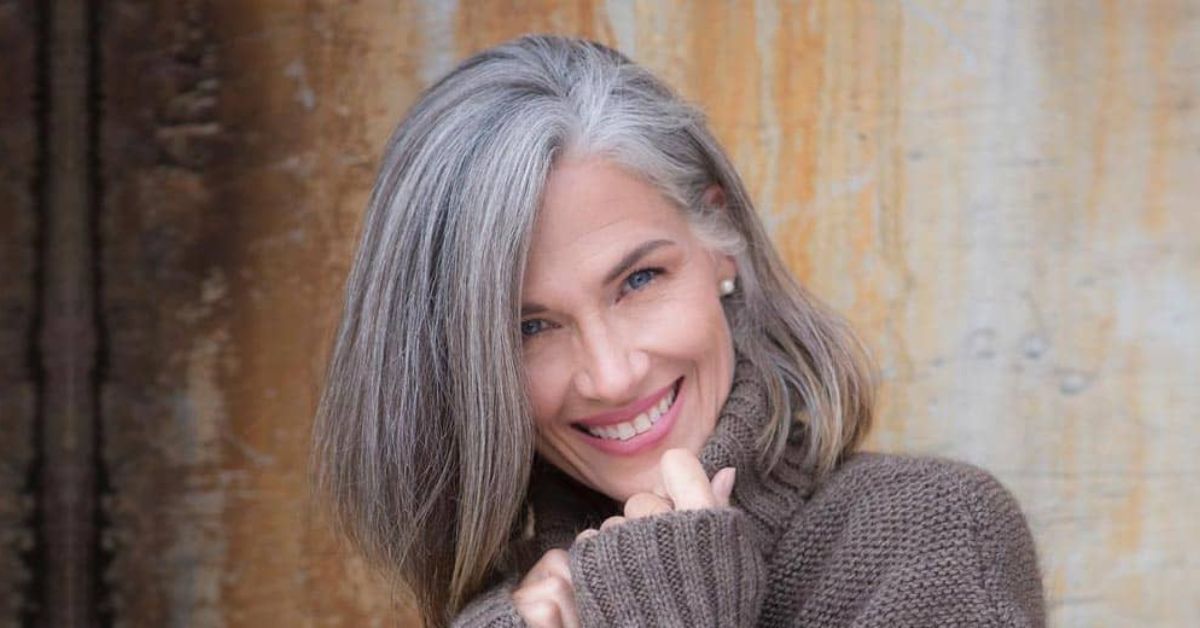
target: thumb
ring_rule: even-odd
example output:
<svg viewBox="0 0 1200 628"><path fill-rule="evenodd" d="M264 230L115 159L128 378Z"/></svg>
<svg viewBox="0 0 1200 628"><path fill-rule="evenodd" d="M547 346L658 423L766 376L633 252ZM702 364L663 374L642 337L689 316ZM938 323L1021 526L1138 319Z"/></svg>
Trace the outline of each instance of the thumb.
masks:
<svg viewBox="0 0 1200 628"><path fill-rule="evenodd" d="M732 467L727 467L720 470L713 476L712 483L712 488L718 507L730 507L730 497L735 484L736 476L736 469Z"/></svg>

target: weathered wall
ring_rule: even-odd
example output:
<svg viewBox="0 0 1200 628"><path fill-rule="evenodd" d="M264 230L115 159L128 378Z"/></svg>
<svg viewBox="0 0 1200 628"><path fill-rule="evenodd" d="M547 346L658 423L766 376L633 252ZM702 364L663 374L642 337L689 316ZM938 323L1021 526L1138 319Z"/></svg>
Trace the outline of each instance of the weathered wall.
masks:
<svg viewBox="0 0 1200 628"><path fill-rule="evenodd" d="M336 23L319 10L301 13L263 3L143 2L109 2L103 15L104 95L103 179L107 183L101 222L104 315L109 352L102 392L105 461L112 492L105 504L111 523L104 542L113 559L105 577L116 625L217 626L302 625L311 621L365 626L386 616L361 570L335 560L327 533L310 525L304 470L318 372L336 283L346 270L345 247L356 220L350 204L338 206L337 189L367 185L370 154L354 165L338 147L339 114L314 104L336 88L305 72L344 49L333 45Z"/></svg>
<svg viewBox="0 0 1200 628"><path fill-rule="evenodd" d="M991 469L1019 496L1038 538L1054 625L1188 625L1200 622L1198 553L1188 546L1200 531L1200 445L1194 430L1200 406L1200 244L1200 185L1200 4L1179 0L1130 3L1048 0L1012 2L854 1L479 3L382 1L293 3L118 0L104 4L101 35L103 102L102 308L107 350L100 410L110 494L106 499L109 600L117 625L388 625L387 600L359 564L340 555L306 503L304 471L311 414L357 226L383 142L418 91L464 55L526 31L554 31L589 36L617 46L655 70L703 106L745 176L778 243L798 276L859 326L884 368L885 389L873 448L957 456Z"/></svg>

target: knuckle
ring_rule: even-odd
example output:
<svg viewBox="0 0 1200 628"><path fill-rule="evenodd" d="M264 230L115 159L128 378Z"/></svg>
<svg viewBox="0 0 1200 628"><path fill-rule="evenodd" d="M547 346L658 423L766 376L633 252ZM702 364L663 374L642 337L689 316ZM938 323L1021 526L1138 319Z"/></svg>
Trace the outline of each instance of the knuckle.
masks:
<svg viewBox="0 0 1200 628"><path fill-rule="evenodd" d="M555 549L549 551L543 559L547 561L547 565L553 573L560 576L570 573L570 556L565 550L559 549Z"/></svg>
<svg viewBox="0 0 1200 628"><path fill-rule="evenodd" d="M615 526L619 525L625 521L625 518L621 516L613 516L606 519L601 525L601 530L605 530Z"/></svg>
<svg viewBox="0 0 1200 628"><path fill-rule="evenodd" d="M651 493L638 493L629 498L626 503L624 511L627 518L636 518L658 513L669 509L665 501L659 497Z"/></svg>
<svg viewBox="0 0 1200 628"><path fill-rule="evenodd" d="M568 581L560 577L554 576L548 578L546 588L550 595L554 597L560 597L569 594L573 594L573 588Z"/></svg>
<svg viewBox="0 0 1200 628"><path fill-rule="evenodd" d="M567 569L569 573L569 555L565 550L553 549L546 552L530 569L521 584L527 586L552 575L561 574Z"/></svg>
<svg viewBox="0 0 1200 628"><path fill-rule="evenodd" d="M547 626L556 625L559 617L558 609L557 605L550 601L546 600L536 600L528 603L524 605L522 614L526 620L540 626Z"/></svg>

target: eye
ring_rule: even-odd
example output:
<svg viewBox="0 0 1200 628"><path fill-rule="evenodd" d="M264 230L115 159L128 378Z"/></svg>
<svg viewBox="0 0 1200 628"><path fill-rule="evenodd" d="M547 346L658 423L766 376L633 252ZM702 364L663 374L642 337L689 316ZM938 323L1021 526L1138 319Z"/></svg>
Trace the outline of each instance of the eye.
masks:
<svg viewBox="0 0 1200 628"><path fill-rule="evenodd" d="M545 320L539 319L528 319L520 322L520 330L523 337L528 338L536 335L545 330L548 324Z"/></svg>
<svg viewBox="0 0 1200 628"><path fill-rule="evenodd" d="M636 271L629 275L626 279L623 286L626 292L640 290L653 281L662 272L661 269L648 268Z"/></svg>

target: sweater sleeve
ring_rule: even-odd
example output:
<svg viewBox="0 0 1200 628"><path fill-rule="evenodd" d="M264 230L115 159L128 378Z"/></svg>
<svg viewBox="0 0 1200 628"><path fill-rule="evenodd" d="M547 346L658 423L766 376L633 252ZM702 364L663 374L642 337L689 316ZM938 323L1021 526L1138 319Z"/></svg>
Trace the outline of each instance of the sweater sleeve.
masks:
<svg viewBox="0 0 1200 628"><path fill-rule="evenodd" d="M580 618L584 626L634 625L651 626L750 626L756 623L765 588L764 559L750 541L744 513L732 508L672 512L627 522L576 543L570 550L572 576Z"/></svg>
<svg viewBox="0 0 1200 628"><path fill-rule="evenodd" d="M451 622L452 628L518 628L526 625L516 610L511 595L516 582L513 577L474 598Z"/></svg>
<svg viewBox="0 0 1200 628"><path fill-rule="evenodd" d="M852 508L838 528L844 532L827 555L808 557L823 566L824 577L810 590L799 618L809 621L822 617L844 617L849 625L861 627L956 625L1042 627L1045 623L1043 593L1033 538L1014 496L991 475L972 465L937 459L915 460L898 459L849 476L856 478L837 492L853 491L859 494Z"/></svg>

